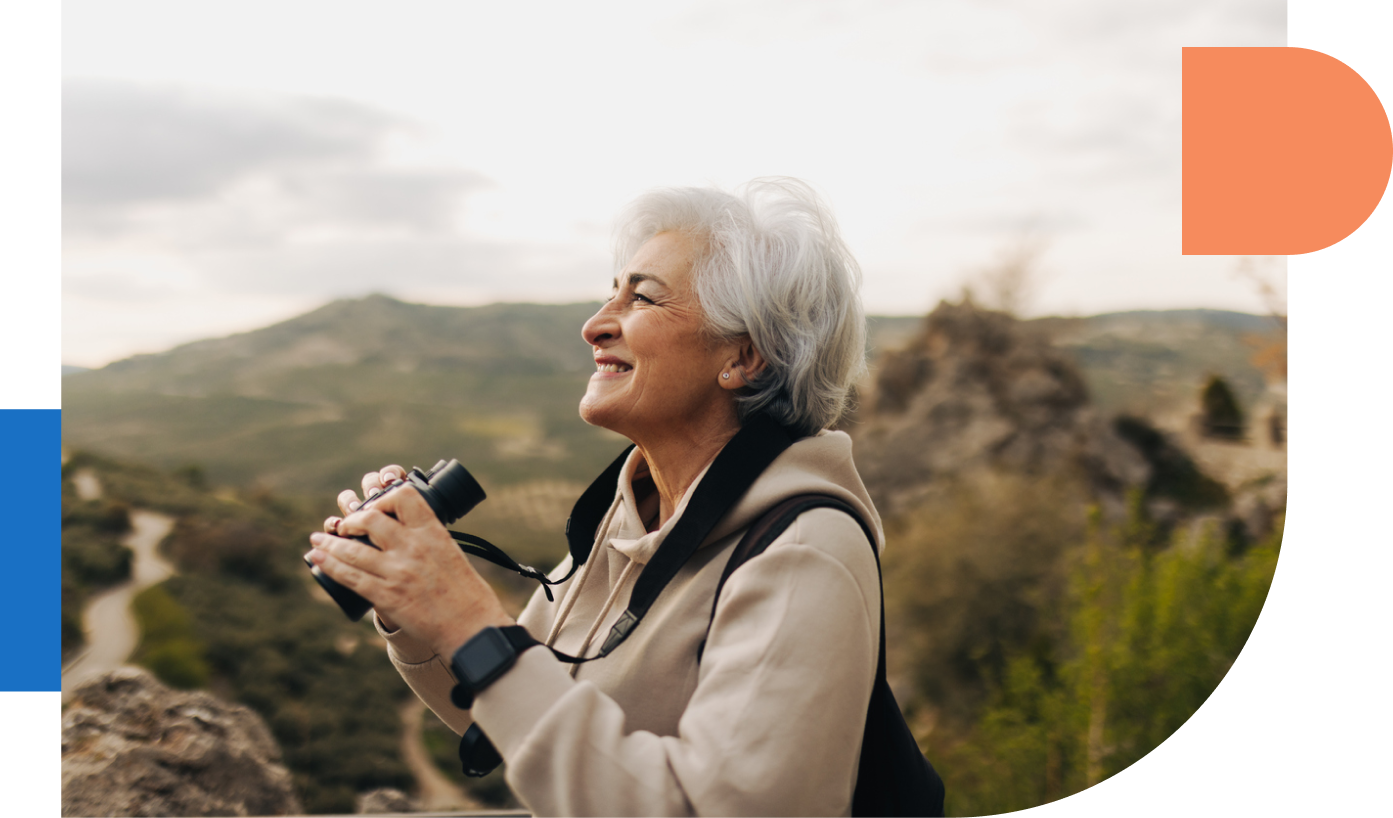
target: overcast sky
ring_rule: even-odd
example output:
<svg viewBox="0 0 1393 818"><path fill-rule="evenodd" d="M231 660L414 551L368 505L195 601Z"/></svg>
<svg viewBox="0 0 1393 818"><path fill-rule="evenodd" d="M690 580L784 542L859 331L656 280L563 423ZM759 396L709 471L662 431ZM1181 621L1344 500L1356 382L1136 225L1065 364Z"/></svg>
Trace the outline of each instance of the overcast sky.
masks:
<svg viewBox="0 0 1393 818"><path fill-rule="evenodd" d="M89 366L195 339L255 328L337 299L377 292L437 304L477 304L500 300L571 301L600 298L609 287L609 221L622 204L649 186L690 184L732 186L758 175L797 175L825 192L865 273L864 297L872 313L923 313L1028 235L1043 246L1028 314L1081 314L1133 308L1211 307L1263 311L1257 287L1234 273L1236 258L1180 256L1180 47L1185 46L1277 46L1286 44L1286 4L1272 0L854 2L520 3L97 2L66 0L63 18L64 361Z"/></svg>

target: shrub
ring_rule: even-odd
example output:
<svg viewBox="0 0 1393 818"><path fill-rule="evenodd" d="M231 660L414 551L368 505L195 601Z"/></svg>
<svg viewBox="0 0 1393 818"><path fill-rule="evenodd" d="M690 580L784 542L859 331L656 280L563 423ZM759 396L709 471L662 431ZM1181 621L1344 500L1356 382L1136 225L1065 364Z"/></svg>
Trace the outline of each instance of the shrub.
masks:
<svg viewBox="0 0 1393 818"><path fill-rule="evenodd" d="M435 765L451 780L465 789L471 797L484 806L497 809L517 809L520 805L505 780L506 765L501 765L486 776L477 778L464 775L459 755L460 738L428 708L423 715L422 740Z"/></svg>
<svg viewBox="0 0 1393 818"><path fill-rule="evenodd" d="M1070 556L1069 590L1064 607L1067 634L1043 654L1014 653L972 728L950 735L934 735L930 751L946 780L951 815L982 815L1025 809L1078 792L1133 764L1177 730L1213 692L1242 648L1261 610L1274 572L1280 544L1280 530L1238 557L1230 556L1220 533L1206 530L1192 540L1179 537L1163 551L1153 548L1140 497L1135 498L1126 524L1106 529L1095 515L1090 535Z"/></svg>
<svg viewBox="0 0 1393 818"><path fill-rule="evenodd" d="M208 684L209 669L204 657L204 649L195 634L192 620L188 613L168 592L162 584L145 589L133 599L131 607L141 631L141 642L133 657L135 662L149 670L164 683L179 689L202 688Z"/></svg>
<svg viewBox="0 0 1393 818"><path fill-rule="evenodd" d="M1245 417L1236 397L1226 381L1217 375L1209 378L1201 393L1201 425L1203 433L1211 437L1234 440L1240 440L1244 437Z"/></svg>
<svg viewBox="0 0 1393 818"><path fill-rule="evenodd" d="M914 693L903 702L909 710L928 706L940 718L961 722L973 719L991 680L1000 679L1011 655L1042 649L1056 637L1051 615L1066 587L1061 555L1084 534L1083 487L1066 475L1036 476L1000 474L957 480L906 518L889 526L884 564L890 668L909 677Z"/></svg>
<svg viewBox="0 0 1393 818"><path fill-rule="evenodd" d="M1147 487L1147 497L1162 497L1172 499L1185 508L1197 510L1217 508L1227 504L1230 499L1226 487L1203 473L1188 454L1146 420L1134 416L1122 415L1115 419L1114 428L1118 435L1133 445L1147 461L1152 471Z"/></svg>

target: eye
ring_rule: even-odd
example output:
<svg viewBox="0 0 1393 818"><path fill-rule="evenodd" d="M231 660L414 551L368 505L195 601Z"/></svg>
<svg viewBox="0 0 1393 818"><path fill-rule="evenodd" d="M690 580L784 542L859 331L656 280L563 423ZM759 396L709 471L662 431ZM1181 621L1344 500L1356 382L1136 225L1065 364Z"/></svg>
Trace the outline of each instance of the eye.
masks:
<svg viewBox="0 0 1393 818"><path fill-rule="evenodd" d="M638 292L634 292L633 295L634 300L641 300L649 304L655 304L656 302L652 299Z"/></svg>

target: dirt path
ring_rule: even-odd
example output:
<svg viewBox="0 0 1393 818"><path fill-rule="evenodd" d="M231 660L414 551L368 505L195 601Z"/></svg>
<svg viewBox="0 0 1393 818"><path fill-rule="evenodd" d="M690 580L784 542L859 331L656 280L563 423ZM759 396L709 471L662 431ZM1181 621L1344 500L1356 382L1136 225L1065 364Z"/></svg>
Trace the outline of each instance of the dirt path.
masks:
<svg viewBox="0 0 1393 818"><path fill-rule="evenodd" d="M131 513L132 530L122 542L134 552L131 580L95 596L83 611L83 626L86 633L88 648L65 667L61 675L62 698L65 702L76 687L91 678L122 666L138 644L139 629L128 607L134 596L142 590L165 579L173 573L173 566L158 554L157 547L173 527L173 518L154 512L137 510Z"/></svg>
<svg viewBox="0 0 1393 818"><path fill-rule="evenodd" d="M401 707L400 716L404 727L401 747L402 757L418 784L417 800L421 808L428 811L463 810L482 810L482 806L469 797L464 790L448 779L432 762L423 741L422 718L427 706L414 695Z"/></svg>

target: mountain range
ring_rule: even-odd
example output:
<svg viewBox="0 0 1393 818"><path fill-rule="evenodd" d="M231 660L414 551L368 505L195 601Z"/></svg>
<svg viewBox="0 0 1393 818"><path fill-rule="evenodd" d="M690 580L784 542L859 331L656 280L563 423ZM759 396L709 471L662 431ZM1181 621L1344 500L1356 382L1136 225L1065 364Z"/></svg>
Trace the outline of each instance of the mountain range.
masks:
<svg viewBox="0 0 1393 818"><path fill-rule="evenodd" d="M498 304L480 307L427 306L378 295L336 302L274 326L114 362L104 368L64 373L64 444L168 468L198 466L213 483L252 485L294 493L321 493L356 485L361 473L389 463L426 466L456 456L486 483L501 486L549 480L567 490L591 478L624 444L618 436L582 423L575 408L594 366L589 350L579 337L579 328L598 304ZM1243 401L1254 401L1265 389L1263 373L1250 361L1257 346L1270 342L1278 325L1269 317L1213 310L1117 312L1084 318L1044 318L1025 323L1078 362L1094 403L1102 413L1184 413L1207 374L1221 374ZM921 317L872 316L867 323L872 368L880 351L896 348L917 331Z"/></svg>

